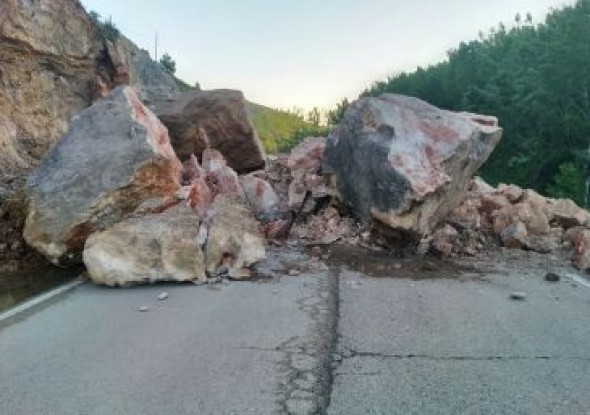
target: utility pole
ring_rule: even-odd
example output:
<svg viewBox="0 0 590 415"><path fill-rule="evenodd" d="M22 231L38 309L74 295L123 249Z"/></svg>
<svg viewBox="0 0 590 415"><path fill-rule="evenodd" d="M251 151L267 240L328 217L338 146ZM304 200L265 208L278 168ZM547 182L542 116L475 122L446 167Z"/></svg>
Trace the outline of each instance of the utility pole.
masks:
<svg viewBox="0 0 590 415"><path fill-rule="evenodd" d="M157 63L158 59L158 33L156 30L155 35L155 60Z"/></svg>

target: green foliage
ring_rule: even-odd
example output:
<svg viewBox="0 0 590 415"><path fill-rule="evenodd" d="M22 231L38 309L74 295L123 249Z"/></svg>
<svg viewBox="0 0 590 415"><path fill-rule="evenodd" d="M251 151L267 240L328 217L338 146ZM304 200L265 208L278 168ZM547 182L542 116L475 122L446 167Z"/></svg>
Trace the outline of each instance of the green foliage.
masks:
<svg viewBox="0 0 590 415"><path fill-rule="evenodd" d="M336 108L328 112L328 125L334 125L339 124L343 117L345 112L349 105L348 99L344 98L341 102L337 104Z"/></svg>
<svg viewBox="0 0 590 415"><path fill-rule="evenodd" d="M519 14L510 28L501 24L476 41L464 42L449 52L447 61L409 73L401 73L374 84L362 94L376 96L386 92L392 92L415 96L444 108L497 115L504 130L502 140L480 173L491 183L508 182L573 198L580 203L580 181L588 163L586 152L590 138L590 0L579 0L573 5L551 12L543 24L534 24L529 13L524 19ZM583 160L579 160L580 152L584 154Z"/></svg>
<svg viewBox="0 0 590 415"><path fill-rule="evenodd" d="M309 136L323 136L327 135L328 131L327 127L312 124L305 121L301 110L295 109L291 111L285 111L268 108L257 104L248 103L248 108L254 127L257 132L265 151L269 153L286 152L303 139Z"/></svg>
<svg viewBox="0 0 590 415"><path fill-rule="evenodd" d="M159 63L162 65L163 69L171 75L174 75L176 72L176 63L168 53L166 53L160 58Z"/></svg>
<svg viewBox="0 0 590 415"><path fill-rule="evenodd" d="M105 39L115 42L120 36L120 31L112 21L111 16L107 21L102 21L100 14L95 11L90 11L88 14L91 20L98 28L101 34Z"/></svg>
<svg viewBox="0 0 590 415"><path fill-rule="evenodd" d="M195 90L199 90L201 89L197 89L176 76L172 75L176 84L177 84L181 92L185 92Z"/></svg>
<svg viewBox="0 0 590 415"><path fill-rule="evenodd" d="M548 186L546 191L549 196L556 198L571 198L579 205L584 206L585 202L584 198L585 194L585 179L581 168L577 166L572 162L566 162L559 165L558 171L554 177L553 182Z"/></svg>

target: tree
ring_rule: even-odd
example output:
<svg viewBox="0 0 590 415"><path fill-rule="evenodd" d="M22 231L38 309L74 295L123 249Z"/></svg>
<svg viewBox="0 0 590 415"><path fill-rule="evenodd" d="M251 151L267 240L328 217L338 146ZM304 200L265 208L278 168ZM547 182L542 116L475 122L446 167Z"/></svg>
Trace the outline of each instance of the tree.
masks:
<svg viewBox="0 0 590 415"><path fill-rule="evenodd" d="M103 22L101 19L101 15L95 11L90 11L88 14L91 21L97 26L99 30L101 35L106 39L115 42L120 36L120 31L112 21L111 16L107 21Z"/></svg>
<svg viewBox="0 0 590 415"><path fill-rule="evenodd" d="M115 42L120 36L120 31L112 21L111 17L109 17L109 19L100 25L101 31L104 37L109 40L113 42Z"/></svg>
<svg viewBox="0 0 590 415"><path fill-rule="evenodd" d="M307 122L316 127L320 126L321 122L321 114L318 108L314 107L311 111L308 112L307 118Z"/></svg>
<svg viewBox="0 0 590 415"><path fill-rule="evenodd" d="M168 53L166 53L160 58L159 63L161 64L165 71L172 75L174 75L176 71L176 63Z"/></svg>
<svg viewBox="0 0 590 415"><path fill-rule="evenodd" d="M349 106L349 102L347 98L344 98L341 102L337 104L336 108L328 112L328 125L335 125L339 123L342 119L346 110Z"/></svg>

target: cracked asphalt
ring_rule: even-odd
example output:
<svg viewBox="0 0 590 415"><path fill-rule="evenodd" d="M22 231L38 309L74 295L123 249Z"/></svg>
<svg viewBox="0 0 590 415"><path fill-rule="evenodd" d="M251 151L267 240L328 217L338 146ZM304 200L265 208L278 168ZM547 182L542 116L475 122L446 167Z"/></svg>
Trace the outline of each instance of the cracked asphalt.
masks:
<svg viewBox="0 0 590 415"><path fill-rule="evenodd" d="M438 275L431 279L367 278L357 272L343 271L340 275L340 316L338 324L338 344L335 352L331 404L328 411L330 415L362 414L590 414L590 289L565 280L558 283L544 282L545 268L525 270L508 270L454 280L453 275ZM513 301L509 297L514 290L527 293L526 301Z"/></svg>
<svg viewBox="0 0 590 415"><path fill-rule="evenodd" d="M379 279L335 264L327 265L295 250L288 252L273 252L261 271L267 277L259 281L205 286L163 285L122 289L109 289L86 284L25 315L0 323L0 414L103 415L200 414L590 414L590 289L564 279L558 283L544 282L543 266L524 270L510 267L483 274L471 274L447 267L425 279L402 278L406 264L389 275L386 268ZM508 299L514 290L527 293L525 302ZM170 294L165 302L155 299L162 290ZM284 276L294 268L300 275ZM137 311L147 305L149 312Z"/></svg>

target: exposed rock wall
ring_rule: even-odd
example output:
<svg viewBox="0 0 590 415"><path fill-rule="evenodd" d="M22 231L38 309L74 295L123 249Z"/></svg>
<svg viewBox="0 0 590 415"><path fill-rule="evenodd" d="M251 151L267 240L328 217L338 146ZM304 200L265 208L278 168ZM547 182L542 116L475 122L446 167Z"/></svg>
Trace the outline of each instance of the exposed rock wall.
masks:
<svg viewBox="0 0 590 415"><path fill-rule="evenodd" d="M171 97L180 92L175 80L150 59L147 51L143 51L122 35L110 49L78 0L1 0L0 5L0 177L20 176L29 171L66 130L73 115L91 104L97 81L109 88L122 82L116 69L129 73L126 81L136 88L141 99L147 102Z"/></svg>
<svg viewBox="0 0 590 415"><path fill-rule="evenodd" d="M114 49L118 55L115 59L120 59L121 63L127 66L129 77L129 83L136 91L140 99L148 105L160 100L171 99L180 93L180 89L173 76L164 71L158 63L152 60L148 51L141 49L124 36L121 36L114 45Z"/></svg>
<svg viewBox="0 0 590 415"><path fill-rule="evenodd" d="M0 5L0 175L14 174L31 167L67 128L69 120L79 109L88 105L88 82L96 73L97 63L101 54L102 45L97 30L78 1L70 0L38 0L32 3L27 0L1 0Z"/></svg>

